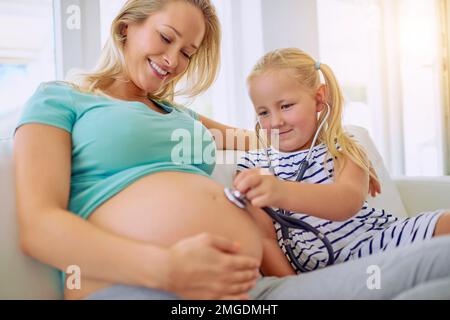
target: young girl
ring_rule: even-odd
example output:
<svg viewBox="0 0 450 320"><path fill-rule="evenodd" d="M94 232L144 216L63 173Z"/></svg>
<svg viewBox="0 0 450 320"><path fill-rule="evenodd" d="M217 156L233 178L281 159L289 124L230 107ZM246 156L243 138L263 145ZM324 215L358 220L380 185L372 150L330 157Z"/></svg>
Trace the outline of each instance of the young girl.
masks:
<svg viewBox="0 0 450 320"><path fill-rule="evenodd" d="M266 54L257 64L248 79L249 93L258 117L257 131L272 145L266 149L247 153L238 164L238 173L233 186L248 198L252 206L250 210L265 233L263 272L280 276L300 272L293 263L289 265L279 223L272 222L268 215L255 207L272 207L284 209L294 217L303 220L321 231L331 242L336 263L354 259L450 233L450 213L443 210L423 213L415 217L401 220L383 209L371 208L365 200L369 185L369 177L376 179L371 171L369 162L361 146L344 132L342 121L343 97L334 75L328 66L315 61L308 55L297 49L281 49ZM322 242L313 233L302 230L290 229L289 236L295 257L306 270L314 270L325 266L328 258L328 253ZM295 181L300 164L305 158L312 147L310 161L301 183ZM314 134L319 131L316 144L312 146ZM321 84L320 73L326 82ZM269 167L273 174L267 173ZM321 122L325 125L318 129Z"/></svg>

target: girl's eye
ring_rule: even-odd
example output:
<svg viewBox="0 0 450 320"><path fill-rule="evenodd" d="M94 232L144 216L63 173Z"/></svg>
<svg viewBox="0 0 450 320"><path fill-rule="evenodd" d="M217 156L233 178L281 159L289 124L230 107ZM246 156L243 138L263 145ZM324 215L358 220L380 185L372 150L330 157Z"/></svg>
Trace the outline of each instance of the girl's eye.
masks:
<svg viewBox="0 0 450 320"><path fill-rule="evenodd" d="M261 111L263 112L259 112L258 115L258 116L263 117L267 116L268 114L268 112L266 111Z"/></svg>
<svg viewBox="0 0 450 320"><path fill-rule="evenodd" d="M170 39L169 39L165 36L162 34L161 35L162 42L163 41L166 43L170 44L171 43Z"/></svg>
<svg viewBox="0 0 450 320"><path fill-rule="evenodd" d="M285 104L280 107L283 109L288 109L294 105L292 104Z"/></svg>

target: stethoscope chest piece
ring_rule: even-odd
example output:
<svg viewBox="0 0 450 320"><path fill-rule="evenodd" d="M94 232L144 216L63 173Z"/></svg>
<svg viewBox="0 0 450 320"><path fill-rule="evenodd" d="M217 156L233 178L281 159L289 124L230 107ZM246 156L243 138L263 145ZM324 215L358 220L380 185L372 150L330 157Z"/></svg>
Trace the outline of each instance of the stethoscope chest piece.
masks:
<svg viewBox="0 0 450 320"><path fill-rule="evenodd" d="M230 201L238 207L242 209L245 209L246 207L245 197L237 190L232 190L228 188L225 188L224 191L225 194L229 201Z"/></svg>

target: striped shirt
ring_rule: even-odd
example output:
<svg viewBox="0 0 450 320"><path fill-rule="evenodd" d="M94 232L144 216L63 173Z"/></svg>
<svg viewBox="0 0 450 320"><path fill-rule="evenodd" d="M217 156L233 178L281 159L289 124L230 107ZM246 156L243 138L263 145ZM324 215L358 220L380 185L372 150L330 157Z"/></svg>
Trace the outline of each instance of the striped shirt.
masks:
<svg viewBox="0 0 450 320"><path fill-rule="evenodd" d="M434 226L441 212L425 213L415 217L401 220L385 210L371 207L365 201L360 211L351 218L345 221L332 221L319 218L299 212L290 212L291 216L301 219L319 230L328 238L332 245L336 263L365 256L394 247L416 241L431 238L434 230ZM289 236L296 259L308 270L314 270L325 266L328 259L328 253L321 240L311 233L300 229L289 229ZM301 183L320 184L329 184L334 183L334 172L333 159L329 154L325 144L320 144L313 148L308 168ZM282 180L295 181L300 163L305 159L309 150L305 150L287 153L268 148L267 153L270 158L270 164L276 175ZM269 163L264 149L245 153L238 163L237 170L242 171L253 168L269 168ZM286 254L285 245L282 238L280 225L274 222L279 245L290 262L290 257ZM296 271L295 265L290 263Z"/></svg>

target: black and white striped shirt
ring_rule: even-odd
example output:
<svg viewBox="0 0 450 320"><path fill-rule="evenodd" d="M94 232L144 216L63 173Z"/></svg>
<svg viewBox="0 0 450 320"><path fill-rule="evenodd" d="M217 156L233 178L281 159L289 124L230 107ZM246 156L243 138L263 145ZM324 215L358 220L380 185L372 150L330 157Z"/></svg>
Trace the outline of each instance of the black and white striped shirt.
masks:
<svg viewBox="0 0 450 320"><path fill-rule="evenodd" d="M419 232L424 239L431 237L430 231L434 226L438 213L425 215L421 223L415 220L421 220L420 216L399 221L398 218L382 209L372 208L365 201L360 211L351 218L345 221L334 221L322 219L299 212L291 213L292 216L303 220L318 229L327 236L333 247L336 263L342 262L385 250L394 243L398 246L403 241L408 243L413 242ZM301 230L294 230L290 229L290 238L295 255L302 265L309 270L313 270L324 267L328 258L328 254L321 240L311 233ZM320 184L329 184L334 183L334 173L333 158L329 155L325 143L313 147L309 166L301 183ZM271 161L271 166L277 176L284 180L295 181L300 163L305 159L309 150L286 153L269 148L267 153ZM270 168L264 149L251 152L247 152L238 162L237 171L243 171L253 168ZM286 253L282 239L279 223L274 223L280 247Z"/></svg>

